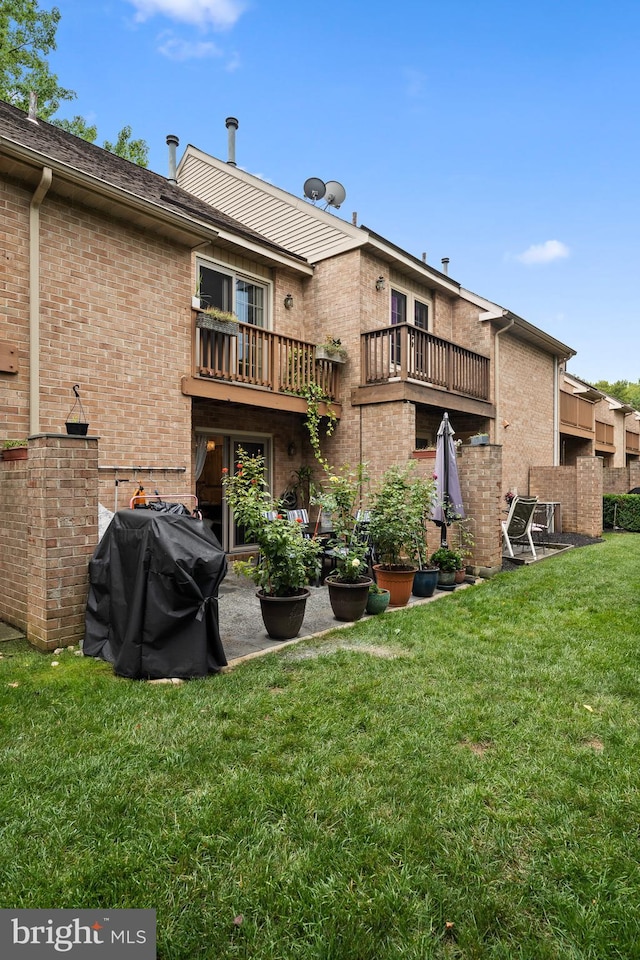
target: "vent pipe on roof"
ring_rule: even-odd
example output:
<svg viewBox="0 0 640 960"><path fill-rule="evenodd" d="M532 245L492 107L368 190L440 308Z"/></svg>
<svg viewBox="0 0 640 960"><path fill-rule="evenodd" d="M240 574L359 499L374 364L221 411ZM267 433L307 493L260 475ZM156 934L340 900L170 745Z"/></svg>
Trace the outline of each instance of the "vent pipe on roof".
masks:
<svg viewBox="0 0 640 960"><path fill-rule="evenodd" d="M441 260L442 268L442 272L446 275L448 275L448 270L450 259L447 257L443 257Z"/></svg>
<svg viewBox="0 0 640 960"><path fill-rule="evenodd" d="M236 166L235 151L235 134L239 125L238 120L234 117L227 117L225 122L228 132L228 158L227 162L229 165Z"/></svg>
<svg viewBox="0 0 640 960"><path fill-rule="evenodd" d="M427 264L427 254L428 253L424 252L422 254L422 259L423 263Z"/></svg>
<svg viewBox="0 0 640 960"><path fill-rule="evenodd" d="M176 149L179 144L179 138L175 135L167 135L166 140L169 150L169 166L168 181L172 183L177 183Z"/></svg>
<svg viewBox="0 0 640 960"><path fill-rule="evenodd" d="M35 91L30 91L29 96L29 106L28 115L26 119L31 122L36 124L38 123L37 116L37 95Z"/></svg>

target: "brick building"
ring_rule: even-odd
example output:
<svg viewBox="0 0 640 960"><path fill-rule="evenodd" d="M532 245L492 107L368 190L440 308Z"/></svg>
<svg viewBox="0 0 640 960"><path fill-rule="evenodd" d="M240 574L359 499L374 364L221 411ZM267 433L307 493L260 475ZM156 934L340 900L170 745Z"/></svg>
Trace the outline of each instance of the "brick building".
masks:
<svg viewBox="0 0 640 960"><path fill-rule="evenodd" d="M367 462L374 478L393 463L417 459L420 470L431 470L428 452L445 409L462 442L479 432L489 433L490 445L460 447L461 482L467 513L475 519L476 564L492 568L499 566L501 499L508 488L528 492L532 465L546 470L559 467L559 378L573 350L509 311L465 289L449 276L377 235L189 146L176 168L174 138L169 145L169 177L158 176L0 102L0 203L3 213L4 310L0 340L0 402L4 437L30 437L27 462L0 465L0 573L7 586L0 604L0 618L22 625L43 648L81 635L86 566L96 541L98 501L111 510L125 505L140 481L148 491L196 493L224 548L231 553L247 550L222 501L221 468L233 468L238 446L265 453L274 494L281 494L301 467L314 465L305 425L305 385L319 382L339 421L325 451L333 464ZM89 439L68 439L63 431L77 383L90 424ZM239 326L215 330L197 308L203 303L236 313ZM348 356L323 358L320 348L328 338L339 339ZM37 512L21 511L26 491L32 491Z"/></svg>

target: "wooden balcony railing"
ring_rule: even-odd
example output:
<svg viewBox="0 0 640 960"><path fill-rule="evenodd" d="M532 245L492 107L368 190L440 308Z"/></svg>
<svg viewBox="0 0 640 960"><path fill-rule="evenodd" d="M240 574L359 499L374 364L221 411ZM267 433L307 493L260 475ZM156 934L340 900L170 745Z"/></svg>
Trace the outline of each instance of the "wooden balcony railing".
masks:
<svg viewBox="0 0 640 960"><path fill-rule="evenodd" d="M409 379L482 400L489 400L490 366L489 359L451 342L437 337L410 324L404 323L366 333L361 337L363 381L365 385L386 382L395 379L405 380Z"/></svg>
<svg viewBox="0 0 640 960"><path fill-rule="evenodd" d="M338 392L338 380L337 365L328 360L316 360L314 344L278 334L249 324L240 323L237 336L208 329L195 329L195 376L257 387L278 393L304 395L304 388L309 384L314 383L319 385L327 399L334 400Z"/></svg>
<svg viewBox="0 0 640 960"><path fill-rule="evenodd" d="M640 434L629 431L625 431L625 444L626 452L634 454L640 454Z"/></svg>
<svg viewBox="0 0 640 960"><path fill-rule="evenodd" d="M597 420L595 422L595 435L596 443L601 445L614 447L614 426L601 421Z"/></svg>
<svg viewBox="0 0 640 960"><path fill-rule="evenodd" d="M560 422L564 425L593 433L595 417L594 414L594 404L577 396L560 390Z"/></svg>

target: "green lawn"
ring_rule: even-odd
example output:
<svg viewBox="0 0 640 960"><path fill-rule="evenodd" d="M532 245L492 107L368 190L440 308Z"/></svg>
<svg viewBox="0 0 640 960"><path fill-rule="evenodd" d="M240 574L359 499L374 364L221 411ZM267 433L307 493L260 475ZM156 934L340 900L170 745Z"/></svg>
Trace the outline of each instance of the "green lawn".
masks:
<svg viewBox="0 0 640 960"><path fill-rule="evenodd" d="M20 643L1 644L0 906L6 907L144 907L157 909L158 955L163 960L246 958L253 960L423 960L427 958L640 959L640 535L620 534L424 606L380 617L244 664L231 673L175 687L114 678L110 665L66 653L45 656Z"/></svg>

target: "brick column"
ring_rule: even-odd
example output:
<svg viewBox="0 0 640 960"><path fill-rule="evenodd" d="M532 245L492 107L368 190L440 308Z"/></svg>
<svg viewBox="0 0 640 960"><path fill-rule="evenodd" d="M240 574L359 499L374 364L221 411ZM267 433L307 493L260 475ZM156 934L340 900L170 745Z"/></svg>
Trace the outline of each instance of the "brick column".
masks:
<svg viewBox="0 0 640 960"><path fill-rule="evenodd" d="M599 457L578 457L576 461L576 506L577 510L576 523L577 532L590 536L597 537L602 535L603 489L603 460Z"/></svg>
<svg viewBox="0 0 640 960"><path fill-rule="evenodd" d="M502 564L502 541L500 521L504 518L502 495L502 446L493 444L473 446L463 445L460 449L460 457L458 463L462 497L466 515L474 521L469 525L475 541L471 565L475 573L482 576L489 576L500 571Z"/></svg>
<svg viewBox="0 0 640 960"><path fill-rule="evenodd" d="M88 563L98 542L98 439L47 434L29 438L28 489L25 493L24 509L28 517L28 568L27 635L30 642L43 651L78 643L84 635L84 620L88 586Z"/></svg>

